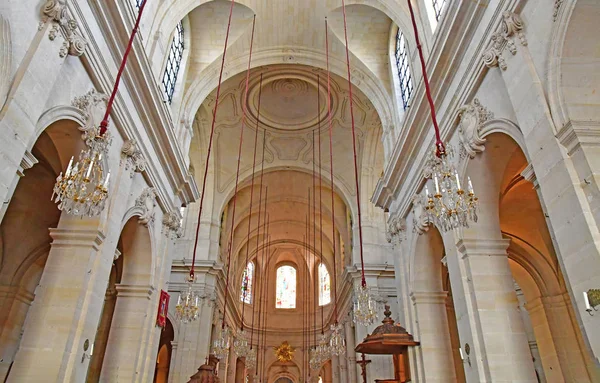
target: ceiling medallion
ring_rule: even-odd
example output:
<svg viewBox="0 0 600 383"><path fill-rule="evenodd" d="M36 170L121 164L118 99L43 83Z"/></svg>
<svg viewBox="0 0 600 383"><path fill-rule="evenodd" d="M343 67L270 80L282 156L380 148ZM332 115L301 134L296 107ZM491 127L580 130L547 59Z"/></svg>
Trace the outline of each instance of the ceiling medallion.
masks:
<svg viewBox="0 0 600 383"><path fill-rule="evenodd" d="M295 350L288 342L289 341L284 341L280 346L276 347L274 347L275 355L278 361L284 363L290 362L293 358Z"/></svg>

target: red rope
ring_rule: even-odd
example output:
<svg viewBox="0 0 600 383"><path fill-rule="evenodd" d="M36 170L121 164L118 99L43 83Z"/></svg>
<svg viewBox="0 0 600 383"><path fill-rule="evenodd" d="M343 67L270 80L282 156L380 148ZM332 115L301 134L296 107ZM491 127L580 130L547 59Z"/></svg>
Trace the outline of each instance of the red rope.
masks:
<svg viewBox="0 0 600 383"><path fill-rule="evenodd" d="M231 261L231 255L233 244L233 235L234 231L236 210L239 181L239 174L242 152L246 113L246 108L242 105L243 114L240 135L240 140L238 150L237 166L236 173L235 188L233 197L232 218L232 224L228 248L227 273L224 302L222 329L225 329L225 316L227 309L227 304L229 292L229 287L231 271L230 269ZM256 17L254 17L251 38L249 57L248 64L245 87L244 102L247 100L247 96L249 84L249 78L251 65L255 22Z"/></svg>
<svg viewBox="0 0 600 383"><path fill-rule="evenodd" d="M320 251L320 264L323 264L323 216L322 209L323 205L322 198L322 168L321 145L321 122L319 114L318 117L318 129L319 133L318 138L318 143L319 179L319 206L320 228ZM324 304L321 307L321 334L324 335ZM318 84L318 111L320 111L320 78L321 77L317 76ZM317 285L319 289L317 296L318 298L320 295L320 279ZM316 323L315 321L315 346L316 344ZM319 278L319 275L317 271L317 278Z"/></svg>
<svg viewBox="0 0 600 383"><path fill-rule="evenodd" d="M247 271L249 252L249 243L251 230L252 210L253 204L254 184L256 161L256 157L258 137L258 125L255 132L254 147L253 161L252 172L252 176L250 192L250 204L248 225L247 238L246 252L245 263ZM241 329L243 332L244 328L245 302L246 299L248 282L247 280L248 276L246 272L246 280L244 281L245 285L243 297L243 307L241 321ZM261 98L262 90L262 84L263 76L261 73L260 80L259 90L258 111L257 113L260 117ZM258 122L259 117L257 117L257 126Z"/></svg>
<svg viewBox="0 0 600 383"><path fill-rule="evenodd" d="M333 279L334 301L334 321L336 325L338 322L337 295L337 272L336 249L336 239L335 211L334 188L333 141L332 135L333 129L333 121L331 111L331 78L329 68L329 54L328 31L327 19L325 20L326 38L326 53L327 79L328 109L329 139L330 161L330 168L331 182L330 186L331 190L331 207L332 229L333 267L334 265Z"/></svg>
<svg viewBox="0 0 600 383"><path fill-rule="evenodd" d="M268 321L267 310L267 306L265 303L264 308L265 315L264 316L263 346L262 374L261 380L264 379L266 380L265 374L266 348L266 334ZM265 247L266 249L266 257L267 259L266 264L270 263L270 218L267 214L266 223L266 233L267 243ZM269 285L265 277L266 289L265 300L268 300L269 290ZM266 213L267 199L267 195L265 195L265 215Z"/></svg>
<svg viewBox="0 0 600 383"><path fill-rule="evenodd" d="M257 259L258 260L262 253L262 258L260 262L262 268L264 266L264 273L261 277L260 282L259 299L259 309L258 326L260 330L262 321L262 313L263 303L265 299L263 294L266 288L267 278L267 267L265 259L265 251L260 252L259 248L260 230L260 220L261 204L259 201L259 225L257 237L257 245L256 249ZM257 366L256 370L258 375L261 365L259 362L261 361L260 356L261 339L261 335L259 332L258 336L257 349ZM262 181L261 182L261 187L259 190L260 200L262 200ZM264 145L263 147L263 157L264 155ZM262 180L262 174L260 179ZM266 215L266 210L265 212L265 217ZM266 216L265 218L265 223L266 221Z"/></svg>
<svg viewBox="0 0 600 383"><path fill-rule="evenodd" d="M445 146L441 139L440 132L436 116L434 102L431 93L429 81L427 73L426 66L421 44L420 43L418 30L413 8L410 0L407 0L414 32L416 44L419 54L426 94L430 108L431 116L434 127L436 142L435 141L437 157L439 157L445 154Z"/></svg>
<svg viewBox="0 0 600 383"><path fill-rule="evenodd" d="M256 251L255 250L257 262L256 270L259 271L259 244L261 221L262 192L262 186L264 170L264 158L266 138L266 132L263 132L263 145L262 150L261 169L261 173L259 191L259 199L257 232ZM252 350L252 347L254 328L255 303L253 303L253 316L252 323L251 342L250 347ZM258 132L259 127L259 123L260 113L258 113L257 120L256 128ZM262 290L259 289L259 294L257 297L261 297ZM259 106L260 104L260 95L259 97ZM260 315L259 317L259 326L260 324ZM258 350L257 352L257 359L258 357ZM258 365L258 358L257 360L257 367ZM261 289L262 289L262 282L261 284ZM263 266L262 262L260 265ZM262 81L262 74L261 79Z"/></svg>
<svg viewBox="0 0 600 383"><path fill-rule="evenodd" d="M346 16L345 1L342 0L342 5L344 26L347 72L349 91L349 99L352 131L353 147L354 168L356 192L358 224L360 258L361 262L361 278L362 287L366 287L366 282L364 268L363 240L362 237L361 212L361 206L358 168L355 123L353 108L353 93L351 79L350 63Z"/></svg>
<svg viewBox="0 0 600 383"><path fill-rule="evenodd" d="M104 117L100 124L99 136L103 136L106 132L108 127L109 122L108 121L119 86L122 75L123 74L128 57L132 49L133 43L135 36L139 29L139 26L143 12L148 1L143 1L139 10L139 11L134 28L131 33L127 47L124 53L122 61L118 72L116 78L112 93L108 101L107 106Z"/></svg>
<svg viewBox="0 0 600 383"><path fill-rule="evenodd" d="M227 49L233 10L235 0L232 0L230 7L228 24L226 34L221 66L215 100L215 106L213 110L213 117L207 152L202 188L199 205L198 222L196 229L193 254L192 265L190 272L190 280L194 280L195 268L195 262L197 250L203 204L205 194L209 164L214 134L216 117L219 103L219 99L225 60Z"/></svg>

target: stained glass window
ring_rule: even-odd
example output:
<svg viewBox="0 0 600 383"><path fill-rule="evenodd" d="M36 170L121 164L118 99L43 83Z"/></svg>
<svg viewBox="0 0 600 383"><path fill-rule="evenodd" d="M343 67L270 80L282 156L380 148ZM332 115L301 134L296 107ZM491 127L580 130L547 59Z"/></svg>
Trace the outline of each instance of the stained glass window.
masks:
<svg viewBox="0 0 600 383"><path fill-rule="evenodd" d="M400 84L401 96L403 101L403 105L405 109L409 106L409 101L413 90L413 86L406 43L406 40L400 28L397 33L395 58L396 57L397 70Z"/></svg>
<svg viewBox="0 0 600 383"><path fill-rule="evenodd" d="M440 22L439 21L443 12L444 11L447 0L432 0L434 13L436 21Z"/></svg>
<svg viewBox="0 0 600 383"><path fill-rule="evenodd" d="M163 93L166 101L170 104L172 101L178 74L180 69L184 48L184 31L182 23L180 21L176 27L168 55L167 62L162 82Z"/></svg>
<svg viewBox="0 0 600 383"><path fill-rule="evenodd" d="M326 266L322 263L318 266L319 288L319 305L323 306L329 304L331 301L331 293L330 276Z"/></svg>
<svg viewBox="0 0 600 383"><path fill-rule="evenodd" d="M291 266L281 266L277 269L276 276L276 308L285 309L291 309L296 308L296 274L297 272L295 268Z"/></svg>
<svg viewBox="0 0 600 383"><path fill-rule="evenodd" d="M246 269L243 271L242 278L240 298L241 301L248 304L252 303L252 291L253 283L254 265L252 262L248 262Z"/></svg>

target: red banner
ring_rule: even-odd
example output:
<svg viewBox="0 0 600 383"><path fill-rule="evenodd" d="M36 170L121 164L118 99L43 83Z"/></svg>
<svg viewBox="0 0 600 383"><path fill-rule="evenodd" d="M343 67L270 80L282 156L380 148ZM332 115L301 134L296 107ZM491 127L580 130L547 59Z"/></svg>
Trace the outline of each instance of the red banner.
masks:
<svg viewBox="0 0 600 383"><path fill-rule="evenodd" d="M164 328L166 326L167 316L169 304L170 295L165 291L161 289L157 318L157 323L156 321L157 326Z"/></svg>

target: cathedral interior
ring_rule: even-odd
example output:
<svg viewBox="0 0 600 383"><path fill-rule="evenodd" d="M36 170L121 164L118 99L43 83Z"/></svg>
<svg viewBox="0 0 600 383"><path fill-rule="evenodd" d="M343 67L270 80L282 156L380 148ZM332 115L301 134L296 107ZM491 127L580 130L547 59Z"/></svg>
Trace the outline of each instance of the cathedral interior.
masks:
<svg viewBox="0 0 600 383"><path fill-rule="evenodd" d="M1 0L0 17L0 382L144 383L406 383L600 382L600 0Z"/></svg>

